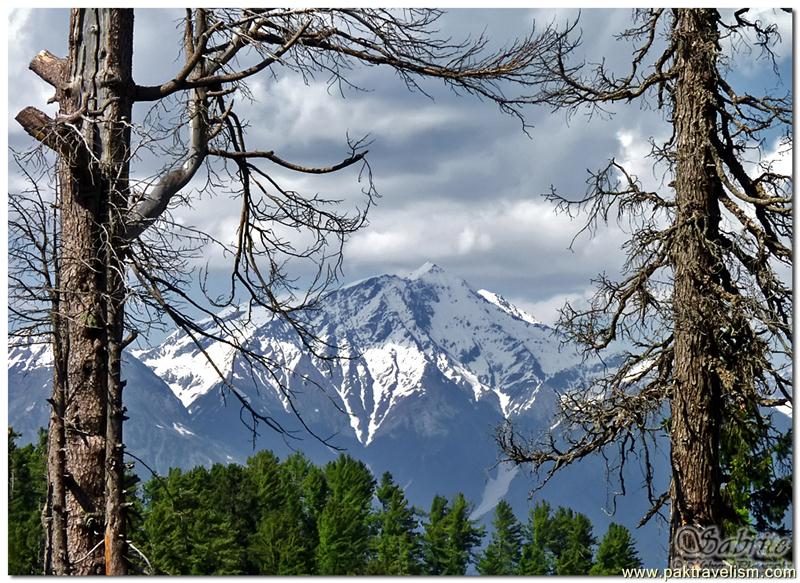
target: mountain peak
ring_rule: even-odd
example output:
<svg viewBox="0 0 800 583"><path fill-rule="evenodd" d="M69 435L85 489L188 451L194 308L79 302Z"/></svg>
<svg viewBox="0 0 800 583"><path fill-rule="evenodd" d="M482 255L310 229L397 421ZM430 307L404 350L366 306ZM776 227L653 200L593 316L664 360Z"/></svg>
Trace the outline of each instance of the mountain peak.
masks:
<svg viewBox="0 0 800 583"><path fill-rule="evenodd" d="M433 263L428 261L413 271L408 275L407 279L412 280L416 280L421 278L429 274L439 274L444 273L444 269Z"/></svg>

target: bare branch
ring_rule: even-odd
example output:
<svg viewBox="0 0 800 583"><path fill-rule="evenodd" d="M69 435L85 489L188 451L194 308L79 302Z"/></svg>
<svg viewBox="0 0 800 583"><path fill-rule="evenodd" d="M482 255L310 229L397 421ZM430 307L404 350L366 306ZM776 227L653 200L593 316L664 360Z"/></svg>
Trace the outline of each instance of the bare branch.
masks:
<svg viewBox="0 0 800 583"><path fill-rule="evenodd" d="M66 71L67 63L66 59L57 57L47 50L43 50L38 53L30 63L29 68L43 80L55 88L58 92L63 91L66 80Z"/></svg>
<svg viewBox="0 0 800 583"><path fill-rule="evenodd" d="M49 148L58 153L65 156L70 156L75 149L79 147L80 142L67 125L56 121L43 112L34 107L28 106L18 113L15 119L29 135Z"/></svg>
<svg viewBox="0 0 800 583"><path fill-rule="evenodd" d="M363 160L368 153L367 150L357 153L334 165L326 167L312 167L304 166L289 162L277 156L271 151L246 151L232 152L214 149L210 149L208 154L235 160L241 159L258 158L267 159L285 168L302 173L317 174L323 174L332 173L346 168Z"/></svg>

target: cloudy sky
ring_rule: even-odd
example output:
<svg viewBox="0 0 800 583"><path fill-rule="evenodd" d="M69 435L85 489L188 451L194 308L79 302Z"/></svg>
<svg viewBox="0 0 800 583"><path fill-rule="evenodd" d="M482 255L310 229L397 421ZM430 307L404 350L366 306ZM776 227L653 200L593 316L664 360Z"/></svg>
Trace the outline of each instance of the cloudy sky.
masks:
<svg viewBox="0 0 800 583"><path fill-rule="evenodd" d="M392 71L366 68L354 70L351 79L369 92L329 92L324 77L306 84L299 77L279 71L276 78L262 77L250 85L256 101L242 109L252 125L248 142L255 148L269 150L301 163L324 165L337 161L346 153L346 136L371 135L370 160L380 199L370 213L369 226L352 238L345 250L344 283L383 272L406 273L431 260L477 287L499 292L545 322L552 322L565 299L579 299L591 293L591 278L602 271L617 273L624 257L620 247L626 239L625 228L614 225L578 239L570 251L570 243L581 224L557 213L542 196L553 184L565 195L575 197L584 193L587 170L600 168L612 156L625 163L648 185L657 186L661 179L642 158L649 151L648 140L669 135L662 113L634 105L613 109L611 118L572 116L542 108L526 111L532 130L527 137L516 119L503 115L491 104L452 94L433 81L423 86L433 97L410 93ZM43 106L52 91L26 69L31 56L43 48L65 55L68 16L65 10L17 9L9 15L9 143L17 149L31 144L12 118L25 105ZM158 83L170 78L178 70L180 34L175 30L180 11L137 10L134 76L138 83ZM450 11L441 22L441 34L457 38L484 31L499 44L529 32L533 23L564 22L578 13L573 10L469 10ZM630 9L582 11L581 20L584 41L578 56L591 61L604 57L610 65L623 67L631 48L612 37L632 21ZM222 193L207 193L194 199L193 208L176 211L175 218L226 240L233 236L239 209ZM359 188L354 171L322 179L284 175L285 183L295 189L343 199L347 205L359 203ZM741 51L733 58L731 78L747 87L777 89L769 65L755 52ZM764 10L760 17L777 21L784 39L777 51L786 91L791 79L791 15ZM208 256L212 273L222 273L224 258ZM152 159L133 172L153 173ZM16 184L13 170L8 178L12 192Z"/></svg>

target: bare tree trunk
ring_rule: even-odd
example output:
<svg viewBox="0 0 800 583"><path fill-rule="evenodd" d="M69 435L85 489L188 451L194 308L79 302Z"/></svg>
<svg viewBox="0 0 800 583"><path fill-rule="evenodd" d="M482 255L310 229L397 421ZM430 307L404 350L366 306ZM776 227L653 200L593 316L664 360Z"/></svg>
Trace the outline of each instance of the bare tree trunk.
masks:
<svg viewBox="0 0 800 583"><path fill-rule="evenodd" d="M54 296L51 320L53 328L52 346L54 361L53 388L51 400L51 413L48 434L47 457L48 490L44 518L44 531L46 535L44 574L69 574L70 570L67 552L66 523L66 504L65 477L66 465L65 454L66 450L64 421L66 365L58 298ZM57 295L60 286L56 278L56 289L53 293Z"/></svg>
<svg viewBox="0 0 800 583"><path fill-rule="evenodd" d="M121 423L107 423L120 414L119 351L122 309L120 264L111 248L115 234L110 220L124 204L127 193L131 70L133 19L132 10L96 9L75 9L71 13L67 84L61 103L63 113L83 115L72 122L80 131L82 147L74 149L76 155L61 155L61 225L62 241L59 273L63 290L61 312L67 344L64 421L66 453L66 507L67 559L65 567L52 564L55 574L101 574L106 572L103 548L104 536L111 542L104 554L112 559L111 572L121 573L118 554L123 521L113 514L120 505L112 501L108 532L103 532L108 512L107 488L117 500L121 495ZM107 453L108 430L112 439Z"/></svg>
<svg viewBox="0 0 800 583"><path fill-rule="evenodd" d="M122 265L113 255L108 263L113 267L109 272L110 291L107 312L108 352L108 390L106 447L105 517L106 521L105 542L105 575L127 575L125 516L124 488L123 431L124 411L122 396L124 383L121 379L121 363L124 297ZM118 227L117 221L112 221L113 227ZM118 228L112 228L113 231L119 232Z"/></svg>
<svg viewBox="0 0 800 583"><path fill-rule="evenodd" d="M106 330L108 345L108 394L106 440L105 575L127 575L124 491L123 429L124 411L122 395L124 384L121 378L122 339L124 331L125 268L122 256L125 247L123 237L125 230L123 219L129 197L130 123L132 107L132 88L133 10L117 11L108 18L110 43L107 64L104 75L118 87L109 106L106 124L102 126L104 148L101 162L108 181L108 194L109 202L105 219L108 227L105 256L107 272L107 285Z"/></svg>
<svg viewBox="0 0 800 583"><path fill-rule="evenodd" d="M110 191L111 203L109 209L108 226L110 243L106 249L108 298L106 310L106 331L108 342L108 393L106 439L106 464L105 507L106 528L105 537L105 575L127 575L126 545L124 487L124 459L123 424L124 420L123 393L124 382L121 378L122 338L124 330L125 268L121 257L124 247L121 237L124 230L119 209L124 209L127 198L127 174L124 182ZM127 128L120 128L124 134L120 139L129 144L130 137Z"/></svg>
<svg viewBox="0 0 800 583"><path fill-rule="evenodd" d="M714 98L717 88L716 63L719 49L716 10L681 9L676 11L673 34L676 41L676 70L678 74L674 96L674 119L677 159L675 186L676 192L678 236L673 252L675 270L674 297L675 337L674 382L671 409L672 506L670 562L674 564L680 559L674 548L675 535L679 528L689 525L702 528L721 525L719 458L722 403L720 383L715 371L717 349L714 331L721 315L718 293L714 288L717 261L712 244L717 240L720 214L717 201L722 187L715 172L709 137L715 134L716 114Z"/></svg>

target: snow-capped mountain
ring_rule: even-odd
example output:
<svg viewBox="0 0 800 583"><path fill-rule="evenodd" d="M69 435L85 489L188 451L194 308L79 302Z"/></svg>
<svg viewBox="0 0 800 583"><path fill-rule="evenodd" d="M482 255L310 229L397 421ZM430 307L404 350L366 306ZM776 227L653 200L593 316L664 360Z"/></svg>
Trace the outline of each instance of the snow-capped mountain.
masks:
<svg viewBox="0 0 800 583"><path fill-rule="evenodd" d="M316 311L307 315L309 327L343 358L331 360L314 357L304 348L295 330L263 310L230 309L221 315L243 343L275 364L267 370L251 367L225 343L204 338L201 351L187 335L177 331L159 345L127 355L125 373L129 379L126 401L131 419L126 429L131 449L148 461L159 454L161 461L185 467L209 461L242 461L253 452L252 432L242 421L241 408L229 394L225 399L220 373L254 408L288 431L281 435L260 424L255 449L271 449L280 456L299 448L318 464L338 456L338 451L309 436L292 410L293 403L304 423L317 435L368 464L376 476L390 470L411 501L424 508L436 493L450 496L460 491L477 504L473 516L486 520L499 499L505 497L523 518L531 504L528 496L536 481L525 471L497 465L498 453L493 437L494 429L507 418L530 434L551 431L559 391L580 386L603 370L599 362L583 361L575 351L562 349L554 331L494 292L475 289L461 279L430 263L407 275L381 275L350 284L330 294ZM623 515L608 516L611 501L603 459L589 458L560 474L536 496L555 505L567 505L588 515L601 533L612 519L633 528L649 506L643 495L626 498ZM37 402L46 411L43 392L23 396L31 374L44 375L31 384L40 386L50 378L41 353L10 360L11 408L11 420L28 415L24 409ZM664 548L639 548L645 561L662 562ZM205 452L206 461L190 456L175 461L174 448ZM651 540L661 540L650 525L638 533ZM642 480L633 463L626 470L633 484ZM152 429L147 440L133 425ZM200 323L213 334L219 332L211 322Z"/></svg>
<svg viewBox="0 0 800 583"><path fill-rule="evenodd" d="M336 398L347 412L354 436L362 445L369 445L402 401L426 394L426 379L434 374L469 401L489 404L506 418L526 412L552 414L551 405L533 406L538 401L552 401L554 388L565 388L565 379L577 380L588 368L574 351L560 350L553 331L493 292L473 290L466 282L429 263L407 276L381 275L331 293L321 310L311 316L310 326L326 342L337 347L342 360L332 361L309 357L296 336L286 324L259 310L232 311L224 315L228 321L239 317L242 324L235 326L248 346L273 359L282 371L255 371L255 387L237 367L235 351L224 342L205 341L202 353L187 335L176 332L159 347L134 353L163 379L193 414L200 414L204 398L218 388L221 379L208 357L252 399L251 404L271 404L276 396L288 413L288 403L277 390L271 373L292 388L312 377L325 393Z"/></svg>

